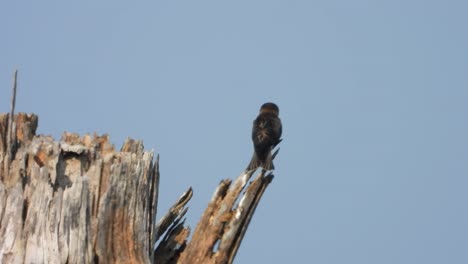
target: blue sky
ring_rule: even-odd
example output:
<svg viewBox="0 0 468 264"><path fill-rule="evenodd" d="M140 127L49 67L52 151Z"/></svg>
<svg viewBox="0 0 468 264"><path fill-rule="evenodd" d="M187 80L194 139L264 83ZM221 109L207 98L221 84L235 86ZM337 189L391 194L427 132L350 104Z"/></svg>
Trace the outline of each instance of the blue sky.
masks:
<svg viewBox="0 0 468 264"><path fill-rule="evenodd" d="M164 212L189 185L195 192L191 203L187 222L194 227L220 179L237 177L249 162L252 150L250 135L252 122L261 104L270 100L278 104L283 122L283 141L276 162L276 177L264 195L236 258L237 263L468 263L468 103L468 22L467 1L269 1L141 1L130 4L126 1L17 1L0 3L0 112L8 112L12 73L15 68L20 69L17 111L37 113L40 117L39 132L59 138L63 131L108 133L118 148L127 136L143 140L146 148L161 154L161 192L159 210Z"/></svg>

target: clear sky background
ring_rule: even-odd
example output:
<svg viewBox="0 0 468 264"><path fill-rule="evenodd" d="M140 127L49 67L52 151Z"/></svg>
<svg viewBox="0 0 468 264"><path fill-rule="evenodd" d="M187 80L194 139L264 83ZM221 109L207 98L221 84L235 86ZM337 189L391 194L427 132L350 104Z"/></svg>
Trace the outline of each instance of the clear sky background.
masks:
<svg viewBox="0 0 468 264"><path fill-rule="evenodd" d="M126 137L142 139L146 147L161 155L161 191L159 213L164 211L191 185L195 193L190 205L188 223L194 228L220 179L237 177L246 166L252 154L251 126L261 104L270 100L278 104L283 124L283 141L276 162L275 178L262 199L237 256L236 263L328 263L332 264L419 263L468 263L468 1L337 1L132 1L1 1L0 10L0 112L8 112L13 69L20 69L17 111L37 113L40 117L39 132L59 138L63 131L108 133L118 149Z"/></svg>

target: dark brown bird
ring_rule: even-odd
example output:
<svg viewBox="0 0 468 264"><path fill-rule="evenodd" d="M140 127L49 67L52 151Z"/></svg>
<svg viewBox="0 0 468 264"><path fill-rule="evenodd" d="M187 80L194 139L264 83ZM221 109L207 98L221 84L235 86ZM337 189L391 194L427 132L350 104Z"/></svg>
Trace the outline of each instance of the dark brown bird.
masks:
<svg viewBox="0 0 468 264"><path fill-rule="evenodd" d="M259 115L257 117L253 122L252 137L254 148L254 153L247 170L254 170L261 166L266 170L270 170L274 169L271 154L271 150L282 140L280 139L282 132L282 124L279 115L279 109L276 104L269 102L261 106Z"/></svg>

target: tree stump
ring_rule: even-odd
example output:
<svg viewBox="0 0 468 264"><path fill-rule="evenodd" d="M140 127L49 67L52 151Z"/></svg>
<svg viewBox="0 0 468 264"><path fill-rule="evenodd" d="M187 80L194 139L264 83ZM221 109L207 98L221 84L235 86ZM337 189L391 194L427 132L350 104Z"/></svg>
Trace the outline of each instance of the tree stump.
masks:
<svg viewBox="0 0 468 264"><path fill-rule="evenodd" d="M108 135L80 135L65 132L60 140L56 142L51 136L37 135L38 117L33 114L18 113L10 123L10 114L0 114L0 263L232 263L235 255L257 205L265 189L274 177L269 173L262 172L249 185L243 195L240 195L254 172L245 170L231 185L231 180L222 180L196 228L191 241L187 241L191 230L185 224L184 214L189 210L186 206L193 193L191 187L178 199L170 210L156 223L159 183L159 158L154 159L154 153L145 151L141 141L127 139L119 152L109 141Z"/></svg>

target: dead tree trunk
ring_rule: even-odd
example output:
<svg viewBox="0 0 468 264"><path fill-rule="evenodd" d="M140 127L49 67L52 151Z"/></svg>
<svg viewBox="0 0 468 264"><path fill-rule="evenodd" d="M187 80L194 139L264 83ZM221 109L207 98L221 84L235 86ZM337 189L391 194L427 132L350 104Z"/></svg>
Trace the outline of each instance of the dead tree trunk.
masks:
<svg viewBox="0 0 468 264"><path fill-rule="evenodd" d="M87 135L81 137L76 134L65 133L59 142L48 136L34 134L38 124L38 116L31 114L14 114L14 120L9 120L10 114L0 114L0 263L232 263L238 248L261 195L274 176L262 172L247 188L242 198L238 201L253 172L244 172L232 185L230 180L222 180L195 230L192 239L188 241L190 230L184 223L187 203L193 194L191 189L184 193L158 224L155 220L158 198L159 176L158 159L154 160L153 152L144 151L142 141L127 139L120 151L116 151L107 136Z"/></svg>
<svg viewBox="0 0 468 264"><path fill-rule="evenodd" d="M1 221L0 236L0 263L90 263L99 261L107 263L149 263L150 235L152 231L152 218L156 209L156 185L158 176L157 165L153 161L153 153L143 151L142 142L127 140L120 152L116 152L106 136L85 136L81 138L75 134L65 133L60 142L54 141L51 137L34 135L39 119L34 115L18 114L16 118L16 141L6 141L8 115L0 115L0 159L3 169L0 175L0 215ZM7 151L11 145L13 160Z"/></svg>

